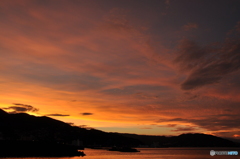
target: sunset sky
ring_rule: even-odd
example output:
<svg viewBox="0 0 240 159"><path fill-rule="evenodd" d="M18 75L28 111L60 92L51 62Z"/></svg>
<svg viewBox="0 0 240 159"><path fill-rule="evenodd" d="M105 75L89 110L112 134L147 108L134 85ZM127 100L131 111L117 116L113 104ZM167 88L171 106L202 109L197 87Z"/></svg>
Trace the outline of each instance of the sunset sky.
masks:
<svg viewBox="0 0 240 159"><path fill-rule="evenodd" d="M16 113L25 112L33 115L46 116L77 125L94 128L109 132L117 132L156 135L176 135L184 133L206 133L221 136L240 138L240 0L234 0L79 0L0 0L0 108L6 111Z"/></svg>

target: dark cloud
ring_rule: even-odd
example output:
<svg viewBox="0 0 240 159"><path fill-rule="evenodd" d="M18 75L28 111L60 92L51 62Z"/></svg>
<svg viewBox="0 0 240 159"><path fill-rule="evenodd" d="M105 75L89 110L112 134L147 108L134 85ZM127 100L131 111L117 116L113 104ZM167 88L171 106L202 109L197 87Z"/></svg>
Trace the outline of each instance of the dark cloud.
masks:
<svg viewBox="0 0 240 159"><path fill-rule="evenodd" d="M175 118L166 120L164 119L159 120L158 122L177 122L190 123L196 125L209 131L223 131L235 129L239 127L240 125L240 116L236 114L221 114L217 115L214 115L207 117L199 119L193 119ZM177 128L176 130L178 130Z"/></svg>
<svg viewBox="0 0 240 159"><path fill-rule="evenodd" d="M203 47L199 46L195 43L191 41L185 40L181 43L179 54L174 61L180 65L182 71L190 72L187 78L181 85L182 90L189 90L193 89L207 85L217 83L224 77L240 69L240 39L236 40L228 40L223 44L217 44L209 46Z"/></svg>
<svg viewBox="0 0 240 159"><path fill-rule="evenodd" d="M183 97L183 101L190 101L198 99L201 97L200 94L198 94L190 92L184 92L185 100Z"/></svg>
<svg viewBox="0 0 240 159"><path fill-rule="evenodd" d="M14 106L10 106L6 108L4 108L2 109L9 110L14 110L10 113L18 113L33 112L37 112L39 109L32 107L34 106L23 104L18 103L14 103L13 102Z"/></svg>
<svg viewBox="0 0 240 159"><path fill-rule="evenodd" d="M157 127L172 127L170 128L174 127L177 127L179 125L175 124L169 124L165 125L161 125Z"/></svg>
<svg viewBox="0 0 240 159"><path fill-rule="evenodd" d="M183 131L193 131L197 129L194 127L178 127L175 129L170 131L176 132Z"/></svg>
<svg viewBox="0 0 240 159"><path fill-rule="evenodd" d="M93 113L85 112L83 113L80 114L82 115L93 115Z"/></svg>
<svg viewBox="0 0 240 159"><path fill-rule="evenodd" d="M183 131L192 131L197 130L195 126L178 126L178 124L166 124L168 125L160 126L158 127L164 127L175 128L174 130L170 130L174 132ZM168 120L169 121L180 121L183 119L179 118L177 118Z"/></svg>
<svg viewBox="0 0 240 159"><path fill-rule="evenodd" d="M45 116L62 116L62 117L66 116L70 116L71 115L61 114L48 114Z"/></svg>
<svg viewBox="0 0 240 159"><path fill-rule="evenodd" d="M178 125L176 124L168 124L167 127L176 127Z"/></svg>
<svg viewBox="0 0 240 159"><path fill-rule="evenodd" d="M208 52L207 48L203 48L196 43L192 41L185 39L180 42L178 55L174 60L174 62L179 64L182 71L190 71L199 65L201 61L207 53Z"/></svg>

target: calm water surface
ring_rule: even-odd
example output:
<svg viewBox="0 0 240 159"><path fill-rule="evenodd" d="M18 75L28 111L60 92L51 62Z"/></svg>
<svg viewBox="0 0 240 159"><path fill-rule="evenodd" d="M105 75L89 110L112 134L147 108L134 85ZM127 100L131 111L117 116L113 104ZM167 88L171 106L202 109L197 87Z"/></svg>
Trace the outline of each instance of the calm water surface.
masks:
<svg viewBox="0 0 240 159"><path fill-rule="evenodd" d="M86 149L85 152L88 156L86 156L86 158L93 159L204 159L223 158L240 159L240 156L210 156L210 150L220 151L225 151L229 150L234 151L232 150L237 151L240 153L240 149L236 150L237 149L233 149L225 148L227 149L207 148L137 148L142 152L133 153L135 152L116 152L101 150L96 150Z"/></svg>
<svg viewBox="0 0 240 159"><path fill-rule="evenodd" d="M238 151L239 154L240 152L240 148L137 148L142 152L120 152L110 151L98 149L85 149L84 151L87 156L83 157L59 157L45 158L41 157L29 158L10 158L13 159L220 159L240 159L240 155L234 156L210 156L210 150L221 151Z"/></svg>

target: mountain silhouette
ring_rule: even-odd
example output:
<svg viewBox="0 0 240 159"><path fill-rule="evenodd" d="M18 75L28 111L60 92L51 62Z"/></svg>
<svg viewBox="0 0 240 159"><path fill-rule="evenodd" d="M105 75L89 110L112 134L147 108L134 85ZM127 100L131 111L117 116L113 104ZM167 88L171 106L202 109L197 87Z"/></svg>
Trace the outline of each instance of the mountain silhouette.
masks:
<svg viewBox="0 0 240 159"><path fill-rule="evenodd" d="M134 138L141 141L146 145L150 145L153 147L240 147L240 143L234 142L223 138L205 134L197 133L190 133L186 134L182 134L178 136L173 136L169 137L163 136L151 136L147 135L127 134L121 134L124 136Z"/></svg>
<svg viewBox="0 0 240 159"><path fill-rule="evenodd" d="M132 138L125 137L117 133L109 133L94 129L88 129L75 126L71 126L70 124L44 116L40 117L35 116L24 113L13 114L9 114L0 109L0 138L7 140L22 140L31 141L52 142L66 144L71 144L78 140L81 144L79 144L86 147L99 146L136 146L142 143L140 141Z"/></svg>
<svg viewBox="0 0 240 159"><path fill-rule="evenodd" d="M9 114L1 109L0 110L0 118L6 115L7 115Z"/></svg>
<svg viewBox="0 0 240 159"><path fill-rule="evenodd" d="M70 124L44 116L39 117L27 114L26 113L10 114L0 109L0 147L2 148L0 152L0 157L12 157L16 156L20 157L25 156L73 156L80 155L77 149L82 149L85 147L136 147L145 145L147 147L234 147L239 146L239 144L219 137L203 134L184 134L177 136L168 137L164 136L159 136L141 135L131 134L109 133L94 129L88 129L70 125Z"/></svg>

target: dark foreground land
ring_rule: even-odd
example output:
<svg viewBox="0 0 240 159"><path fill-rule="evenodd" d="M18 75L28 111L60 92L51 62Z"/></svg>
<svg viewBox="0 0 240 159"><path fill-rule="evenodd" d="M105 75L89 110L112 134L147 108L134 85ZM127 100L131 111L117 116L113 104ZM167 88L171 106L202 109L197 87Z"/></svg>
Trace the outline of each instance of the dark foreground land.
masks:
<svg viewBox="0 0 240 159"><path fill-rule="evenodd" d="M0 157L61 157L68 156L66 157L75 156L85 156L85 155L82 151L78 151L78 148L75 146L65 145L61 144L41 142L27 141L12 141L8 140L10 141L0 141L0 145L1 149L0 153Z"/></svg>
<svg viewBox="0 0 240 159"><path fill-rule="evenodd" d="M131 134L110 133L90 128L85 128L76 126L44 116L38 117L23 113L8 113L0 109L0 157L49 157L80 156L85 155L77 150L86 147L92 148L97 147L97 148L108 147L142 147L240 147L240 143L235 142L215 136L203 134L184 134L177 136L165 137L167 136L155 136ZM132 151L132 149L121 149L118 151Z"/></svg>

